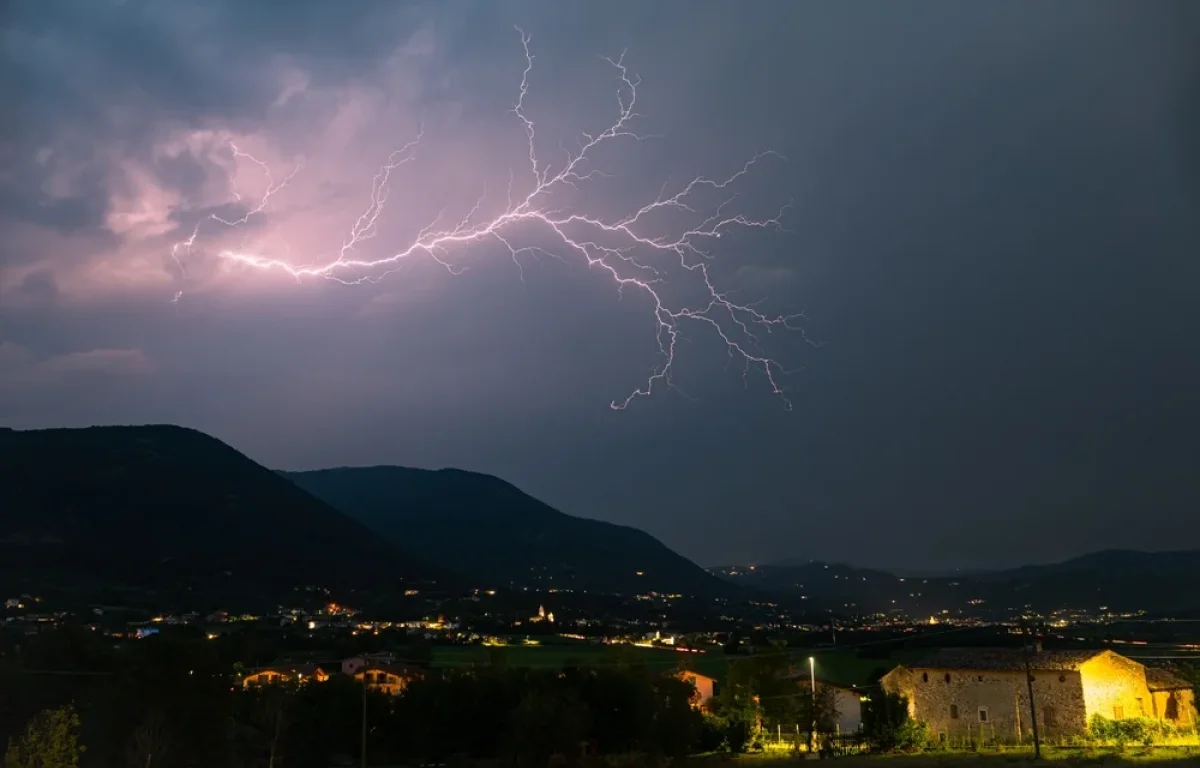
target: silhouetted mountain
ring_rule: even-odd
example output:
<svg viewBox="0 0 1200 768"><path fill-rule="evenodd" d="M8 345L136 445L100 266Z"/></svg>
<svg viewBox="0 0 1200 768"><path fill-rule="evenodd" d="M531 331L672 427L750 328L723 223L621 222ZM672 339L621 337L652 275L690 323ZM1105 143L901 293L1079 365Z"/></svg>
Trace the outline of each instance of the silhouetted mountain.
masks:
<svg viewBox="0 0 1200 768"><path fill-rule="evenodd" d="M899 612L912 617L938 616L947 611L954 615L1009 615L1027 607L1043 612L1061 609L1126 612L1178 613L1200 609L1200 594L1192 587L1200 581L1200 551L1146 552L1115 550L1089 554L1060 563L938 577L900 577L887 572L819 562L779 565L729 566L709 570L739 584L783 594L801 595L815 603L858 613Z"/></svg>
<svg viewBox="0 0 1200 768"><path fill-rule="evenodd" d="M451 469L435 471L382 466L284 473L304 489L438 565L476 577L482 586L568 589L633 594L656 592L703 596L734 595L740 592L638 529L563 514L494 476Z"/></svg>
<svg viewBox="0 0 1200 768"><path fill-rule="evenodd" d="M219 441L200 432L172 426L0 431L0 574L9 582L105 585L115 583L165 589L185 584L212 587L227 585L373 587L382 590L427 579L433 571L402 554L394 544Z"/></svg>

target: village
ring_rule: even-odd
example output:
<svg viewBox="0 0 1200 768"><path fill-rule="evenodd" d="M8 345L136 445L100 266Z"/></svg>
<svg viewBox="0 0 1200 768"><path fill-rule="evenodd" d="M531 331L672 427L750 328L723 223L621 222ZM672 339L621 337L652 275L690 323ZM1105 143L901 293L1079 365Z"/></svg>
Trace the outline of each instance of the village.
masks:
<svg viewBox="0 0 1200 768"><path fill-rule="evenodd" d="M831 739L856 750L865 744L864 711L874 697L893 696L905 703L907 717L924 728L931 748L948 748L1083 744L1089 741L1120 741L1121 723L1138 723L1138 740L1177 745L1196 742L1197 710L1194 683L1163 667L1148 666L1111 650L1046 650L1038 643L1029 648L940 648L907 664L896 665L874 684L846 684L818 676L815 656L802 663L775 667L797 685L799 696L826 697L830 708L824 714ZM356 681L364 690L397 696L429 670L386 653L356 655L331 664L312 663L272 666L247 671L239 681L244 689L276 684L323 684L338 675ZM719 711L722 680L696 670L683 659L676 668L662 672L688 682L694 689L691 704L701 710ZM767 724L761 710L755 723L755 742L775 747L792 746L808 750L809 726L798 722L785 730L782 723Z"/></svg>

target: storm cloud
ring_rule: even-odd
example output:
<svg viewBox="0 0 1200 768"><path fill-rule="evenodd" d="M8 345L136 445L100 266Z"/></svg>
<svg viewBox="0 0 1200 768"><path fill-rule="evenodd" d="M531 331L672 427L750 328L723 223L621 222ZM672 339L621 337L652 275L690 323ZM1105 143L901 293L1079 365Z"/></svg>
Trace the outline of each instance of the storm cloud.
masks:
<svg viewBox="0 0 1200 768"><path fill-rule="evenodd" d="M237 2L16 0L1 20L0 99L10 107L0 133L0 420L15 427L170 421L203 429L275 468L391 463L495 472L567 512L641 526L703 564L797 556L920 568L1040 561L1112 546L1171 548L1196 542L1197 472L1200 201L1199 20L1191 3L1053 2L624 2ZM741 232L712 248L712 279L731 297L770 314L803 314L802 331L762 333L763 353L780 361L793 411L703 326L684 331L671 389L616 412L609 409L662 364L652 303L560 249L536 227L512 233L533 251L519 264L494 240L444 254L460 275L425 257L376 282L352 286L230 264L221 250L254 251L300 264L335 259L390 153L425 132L415 159L396 169L377 233L360 252L375 257L407 244L440 215L453 226L480 200L486 214L529 181L526 135L513 110L525 63L516 25L530 34L534 62L527 102L545 160L558 162L580 137L612 123L620 81L603 57L621 56L638 77L641 140L614 144L596 157L606 174L567 203L615 218L700 174L723 179L764 149L787 158L759 165L737 186L736 210L770 218L789 200L780 231ZM296 173L263 212L235 228L212 222L246 216L274 182ZM682 306L694 299L683 277L664 287Z"/></svg>

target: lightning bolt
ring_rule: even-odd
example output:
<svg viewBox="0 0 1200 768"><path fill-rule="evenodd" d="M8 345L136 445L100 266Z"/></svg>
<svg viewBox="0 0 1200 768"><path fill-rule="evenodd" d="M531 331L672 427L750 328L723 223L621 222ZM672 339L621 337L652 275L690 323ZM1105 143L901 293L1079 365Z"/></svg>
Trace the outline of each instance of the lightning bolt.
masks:
<svg viewBox="0 0 1200 768"><path fill-rule="evenodd" d="M737 196L732 189L765 160L787 161L773 150L756 154L731 176L715 179L699 175L669 195L665 183L657 197L623 218L609 219L583 212L568 212L548 207L553 194L606 176L590 162L598 147L620 140L643 141L650 138L633 130L641 80L626 67L624 53L616 59L605 58L618 77L616 120L599 133L586 133L558 168L538 158L536 124L525 108L534 66L530 35L518 27L525 60L516 102L511 111L523 128L528 144L528 171L533 183L527 194L514 200L511 172L505 210L480 221L484 195L454 226L441 226L441 214L404 248L380 259L357 256L360 247L373 238L386 205L391 174L414 158L425 129L412 141L392 153L374 176L367 206L345 236L335 256L316 266L297 265L292 261L239 250L220 250L218 258L253 269L281 271L295 278L318 277L349 285L378 282L397 270L404 261L421 255L430 258L454 275L465 271L449 260L450 251L493 240L504 246L519 269L521 254L540 254L563 258L540 247L514 242L518 226L533 224L552 234L563 250L580 258L588 267L606 272L622 294L627 289L639 291L652 302L660 359L644 383L622 399L610 402L612 410L625 410L636 398L652 396L662 386L683 393L672 380L683 323L704 325L724 343L731 362L742 362L744 383L755 370L789 411L792 405L780 380L790 372L760 349L759 334L783 330L797 331L807 343L813 344L795 323L802 315L767 315L750 304L737 303L717 287L710 275L711 245L735 229L769 229L783 231L782 218L792 203L783 204L774 216L760 219L728 211ZM702 301L690 306L672 305L663 297L668 272L646 259L665 256L701 280ZM295 176L299 167L277 183L266 164L233 146L234 155L261 166L269 184L260 202L239 219L207 218L234 228L265 212L271 198ZM700 222L674 234L655 234L647 223L653 213L667 211L687 213ZM728 195L710 214L700 214L692 206L696 193L705 190ZM175 245L171 255L186 276L180 255L191 251L200 232L202 220L188 239Z"/></svg>

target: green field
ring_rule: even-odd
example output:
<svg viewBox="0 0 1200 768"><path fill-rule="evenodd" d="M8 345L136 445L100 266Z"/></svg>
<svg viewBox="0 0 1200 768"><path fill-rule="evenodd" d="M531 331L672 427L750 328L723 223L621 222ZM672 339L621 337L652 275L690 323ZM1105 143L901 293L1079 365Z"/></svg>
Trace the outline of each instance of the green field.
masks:
<svg viewBox="0 0 1200 768"><path fill-rule="evenodd" d="M1137 768L1151 764L1164 764L1176 768L1200 768L1200 747L1163 747L1118 749L1110 748L1086 748L1064 749L1050 747L1043 749L1041 762L1034 762L1031 749L1011 749L1005 752L983 751L976 753L950 752L930 752L915 754L862 755L837 758L840 768L1029 768L1033 766L1050 764L1064 768ZM688 768L735 768L799 768L805 762L788 756L747 755L732 759L725 757L693 758L687 761Z"/></svg>
<svg viewBox="0 0 1200 768"><path fill-rule="evenodd" d="M629 645L600 645L567 642L541 645L511 645L495 647L473 646L440 646L433 648L433 667L457 667L489 664L495 655L511 666L554 669L566 666L585 666L634 664L668 671L685 665L694 670L719 680L724 678L728 658L718 650L702 653L684 653L668 649L640 647ZM814 655L817 676L821 679L846 685L862 685L870 682L874 672L894 666L897 660L859 658L853 651L830 650L796 651L765 651L771 653L783 652L791 655L798 666L806 666L808 655Z"/></svg>

